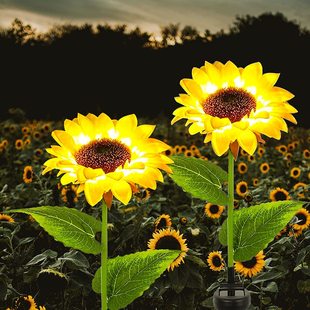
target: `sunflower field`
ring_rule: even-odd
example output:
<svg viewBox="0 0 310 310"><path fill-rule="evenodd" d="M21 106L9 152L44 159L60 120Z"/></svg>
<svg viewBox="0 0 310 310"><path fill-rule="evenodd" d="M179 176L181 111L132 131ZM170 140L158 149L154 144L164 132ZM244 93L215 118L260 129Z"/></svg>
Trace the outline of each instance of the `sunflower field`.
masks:
<svg viewBox="0 0 310 310"><path fill-rule="evenodd" d="M93 291L92 282L95 272L100 266L100 255L86 254L56 240L42 228L32 215L21 213L8 213L13 209L31 208L43 206L59 206L78 210L97 219L101 217L100 205L91 206L75 184L62 185L53 169L42 176L43 164L52 156L45 151L54 143L51 135L52 131L63 127L63 121L28 120L21 111L13 111L10 118L0 123L0 293L0 309L100 309L100 295ZM219 230L227 215L227 208L191 196L185 192L164 172L163 182L158 182L157 190L136 188L127 206L114 199L108 213L108 252L110 258L151 249L174 249L183 251L143 294L132 302L126 309L213 309L212 298L214 292L226 278L226 267L227 249L219 241ZM298 200L306 202L296 214L293 220L285 226L265 249L248 261L237 261L234 266L237 277L251 293L252 303L249 309L310 309L309 244L310 237L309 186L310 171L309 130L294 125L278 140L269 140L260 144L253 156L241 150L235 163L235 193L234 206L235 210L266 202L289 200ZM190 135L184 131L184 124L170 125L170 120L162 116L151 120L142 117L138 122L156 125L153 136L167 143L171 147L164 152L166 156L177 155L213 162L227 170L226 157L218 157L199 135ZM95 238L100 242L100 234Z"/></svg>

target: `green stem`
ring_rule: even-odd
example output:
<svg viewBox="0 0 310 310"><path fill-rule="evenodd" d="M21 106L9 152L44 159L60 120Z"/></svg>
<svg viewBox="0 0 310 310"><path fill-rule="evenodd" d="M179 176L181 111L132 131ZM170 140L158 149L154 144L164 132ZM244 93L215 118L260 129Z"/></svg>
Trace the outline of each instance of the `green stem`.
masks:
<svg viewBox="0 0 310 310"><path fill-rule="evenodd" d="M102 228L101 241L102 245L101 260L101 309L103 310L107 310L107 271L108 249L108 235L107 228L108 212L107 207L103 199L102 206Z"/></svg>
<svg viewBox="0 0 310 310"><path fill-rule="evenodd" d="M234 158L232 153L229 149L228 160L228 209L227 230L227 234L228 256L228 267L233 267L233 263L234 261L233 257L234 253L233 244L233 222L234 190Z"/></svg>

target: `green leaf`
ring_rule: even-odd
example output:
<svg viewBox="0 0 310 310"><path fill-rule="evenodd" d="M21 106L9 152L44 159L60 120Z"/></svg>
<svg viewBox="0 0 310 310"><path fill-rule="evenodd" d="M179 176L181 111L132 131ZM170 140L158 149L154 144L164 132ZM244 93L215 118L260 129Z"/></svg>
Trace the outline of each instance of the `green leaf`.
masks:
<svg viewBox="0 0 310 310"><path fill-rule="evenodd" d="M94 217L72 208L52 206L41 206L43 207L38 207L23 209L17 209L6 211L8 213L23 213L31 215L47 233L54 237L56 241L60 241L66 246L79 250L85 253L98 254L101 252L101 245L95 238L96 233L101 231L101 222L95 219Z"/></svg>
<svg viewBox="0 0 310 310"><path fill-rule="evenodd" d="M108 304L108 308L111 310L117 310L125 307L132 302L138 297L142 295L145 290L149 288L152 283L162 274L174 259L179 255L180 251L164 250L150 250L142 252L138 252L131 254L110 259L109 258L107 266L108 272L107 284ZM101 281L100 272L101 268L99 268L96 273L92 283L93 290L97 293L101 292L100 279Z"/></svg>
<svg viewBox="0 0 310 310"><path fill-rule="evenodd" d="M227 205L227 194L222 189L222 184L227 181L227 173L220 167L208 161L192 157L188 157L177 155L171 157L174 163L170 165L173 173L170 176L176 184L180 186L186 192L197 198L219 205Z"/></svg>
<svg viewBox="0 0 310 310"><path fill-rule="evenodd" d="M259 251L263 250L286 225L292 219L295 214L302 206L305 203L301 201L294 201L284 200L286 201L281 201L265 203L247 208L243 208L234 212L234 224L233 228L234 232L234 259L237 261L245 261L250 259L256 255ZM222 225L219 235L219 240L223 245L227 245L227 218Z"/></svg>

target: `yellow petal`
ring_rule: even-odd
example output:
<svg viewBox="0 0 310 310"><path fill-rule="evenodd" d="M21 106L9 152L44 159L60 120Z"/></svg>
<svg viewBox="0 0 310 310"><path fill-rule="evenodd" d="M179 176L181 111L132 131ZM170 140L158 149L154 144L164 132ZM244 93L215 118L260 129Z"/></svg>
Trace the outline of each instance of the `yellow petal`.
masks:
<svg viewBox="0 0 310 310"><path fill-rule="evenodd" d="M219 87L221 86L221 77L220 70L214 65L206 61L205 64L205 68L206 72L210 78L210 80L211 82Z"/></svg>
<svg viewBox="0 0 310 310"><path fill-rule="evenodd" d="M100 134L100 138L105 138L109 137L109 135L108 133L112 130L114 130L114 126L113 122L109 116L104 113L101 113L98 117L96 123L95 121L96 132L99 137Z"/></svg>
<svg viewBox="0 0 310 310"><path fill-rule="evenodd" d="M264 75L262 76L265 83L266 88L267 87L271 87L275 85L280 75L279 73L264 73L266 74L262 74Z"/></svg>
<svg viewBox="0 0 310 310"><path fill-rule="evenodd" d="M222 71L222 83L228 83L228 86L234 86L235 84L234 82L237 77L241 77L240 76L239 70L233 62L229 61L223 66Z"/></svg>
<svg viewBox="0 0 310 310"><path fill-rule="evenodd" d="M136 132L135 132L137 136L144 140L144 139L148 138L152 134L156 127L155 125L147 125L143 124L145 125L141 125L136 128Z"/></svg>
<svg viewBox="0 0 310 310"><path fill-rule="evenodd" d="M64 122L64 125L65 131L69 133L72 137L77 136L81 136L79 135L83 134L83 131L79 124L68 119L67 118Z"/></svg>
<svg viewBox="0 0 310 310"><path fill-rule="evenodd" d="M258 79L260 79L263 70L260 62L255 62L245 67L242 72L242 80L244 80L246 86L247 85L256 85Z"/></svg>
<svg viewBox="0 0 310 310"><path fill-rule="evenodd" d="M114 196L125 205L127 205L130 200L132 196L132 190L130 186L126 181L122 180L121 180L114 183L112 188L111 190Z"/></svg>
<svg viewBox="0 0 310 310"><path fill-rule="evenodd" d="M231 124L230 120L227 118L212 117L211 120L211 124L214 129L218 129L219 128L224 127Z"/></svg>
<svg viewBox="0 0 310 310"><path fill-rule="evenodd" d="M57 142L63 147L67 149L73 154L77 151L77 147L71 135L70 135L66 132L62 130L55 130L52 132L52 136L55 140Z"/></svg>
<svg viewBox="0 0 310 310"><path fill-rule="evenodd" d="M194 81L196 81L199 85L203 85L207 83L209 80L209 78L207 74L202 70L198 68L194 67L192 70L192 74Z"/></svg>
<svg viewBox="0 0 310 310"><path fill-rule="evenodd" d="M103 195L105 191L103 186L101 186L101 183L97 181L91 180L89 180L85 182L85 184L84 191L87 202L92 206L96 205L102 198Z"/></svg>
<svg viewBox="0 0 310 310"><path fill-rule="evenodd" d="M91 120L85 116L79 113L78 114L78 121L83 131L90 139L94 139L95 135L94 134L94 128L93 124Z"/></svg>
<svg viewBox="0 0 310 310"><path fill-rule="evenodd" d="M230 142L231 142L227 134L226 136L223 132L217 131L213 131L212 133L212 137L211 144L212 142L212 147L215 153L219 156L223 155L228 149L229 147Z"/></svg>
<svg viewBox="0 0 310 310"><path fill-rule="evenodd" d="M241 131L243 132L239 133L237 139L239 144L241 148L245 150L248 154L253 155L257 147L257 139L255 134L250 130L245 130L247 131Z"/></svg>
<svg viewBox="0 0 310 310"><path fill-rule="evenodd" d="M200 86L194 80L190 79L182 79L180 83L181 87L189 94L193 96L199 100L203 100L203 93Z"/></svg>
<svg viewBox="0 0 310 310"><path fill-rule="evenodd" d="M120 136L130 136L137 126L137 118L135 114L129 114L131 115L127 115L119 119L114 129L120 133Z"/></svg>
<svg viewBox="0 0 310 310"><path fill-rule="evenodd" d="M77 177L76 178L76 174L70 173L66 173L61 177L60 181L62 185L67 185L67 184L75 182Z"/></svg>
<svg viewBox="0 0 310 310"><path fill-rule="evenodd" d="M192 135L197 134L197 133L202 131L204 127L203 123L197 122L193 123L189 128L189 133Z"/></svg>
<svg viewBox="0 0 310 310"><path fill-rule="evenodd" d="M278 87L273 87L271 91L269 92L268 93L268 99L270 99L272 101L280 101L284 102L289 100L293 98L294 96L293 94L286 90L282 88Z"/></svg>

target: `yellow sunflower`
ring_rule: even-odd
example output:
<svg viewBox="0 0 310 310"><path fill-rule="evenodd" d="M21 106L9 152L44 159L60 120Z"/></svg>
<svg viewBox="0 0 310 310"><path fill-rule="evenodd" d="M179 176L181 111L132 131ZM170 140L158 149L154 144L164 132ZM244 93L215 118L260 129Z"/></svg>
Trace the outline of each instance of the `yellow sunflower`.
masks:
<svg viewBox="0 0 310 310"><path fill-rule="evenodd" d="M258 254L249 260L241 262L237 261L236 263L235 261L235 270L239 273L246 277L252 277L256 275L257 273L261 272L265 264L263 251L260 251Z"/></svg>
<svg viewBox="0 0 310 310"><path fill-rule="evenodd" d="M1 214L0 212L0 221L12 222L11 223L16 221L10 216L5 214Z"/></svg>
<svg viewBox="0 0 310 310"><path fill-rule="evenodd" d="M309 159L310 157L310 151L308 149L304 149L306 150L303 150L303 156L305 159Z"/></svg>
<svg viewBox="0 0 310 310"><path fill-rule="evenodd" d="M303 229L299 229L291 228L288 233L288 236L291 237L297 237L301 235L303 231Z"/></svg>
<svg viewBox="0 0 310 310"><path fill-rule="evenodd" d="M98 117L93 114L84 115L80 114L73 120L66 119L64 123L65 130L54 130L51 134L59 145L53 145L46 150L55 157L48 160L43 164L47 167L43 170L43 175L53 169L58 169L62 184L66 185L72 182L79 185L78 192L84 191L88 203L92 206L96 205L103 197L110 207L113 196L126 205L132 197L132 191L136 184L146 188L156 189L157 185L156 181L163 182L163 176L160 169L172 174L168 164L174 162L163 153L170 147L165 143L150 136L156 127L152 125L137 125L137 117L133 114L125 116L117 120L112 120L108 115L101 113Z"/></svg>
<svg viewBox="0 0 310 310"><path fill-rule="evenodd" d="M172 225L171 217L167 214L162 214L155 220L154 224L155 228L155 231L166 228L170 228Z"/></svg>
<svg viewBox="0 0 310 310"><path fill-rule="evenodd" d="M19 150L23 149L24 144L23 140L19 139L18 138L15 142L15 147L18 151Z"/></svg>
<svg viewBox="0 0 310 310"><path fill-rule="evenodd" d="M243 162L240 162L237 167L238 172L241 174L243 174L247 172L248 168L247 164Z"/></svg>
<svg viewBox="0 0 310 310"><path fill-rule="evenodd" d="M269 173L267 172L271 169L270 168L269 164L265 162L266 163L262 163L260 166L260 171L264 174Z"/></svg>
<svg viewBox="0 0 310 310"><path fill-rule="evenodd" d="M33 172L32 166L25 166L24 169L23 175L23 179L25 183L30 183L32 182L34 173Z"/></svg>
<svg viewBox="0 0 310 310"><path fill-rule="evenodd" d="M224 261L222 257L221 252L217 251L212 251L214 252L209 253L207 260L209 266L211 270L216 271L220 271L224 269Z"/></svg>
<svg viewBox="0 0 310 310"><path fill-rule="evenodd" d="M240 197L244 197L248 192L248 185L246 181L241 181L236 184L236 192Z"/></svg>
<svg viewBox="0 0 310 310"><path fill-rule="evenodd" d="M31 295L27 295L29 296L23 296L18 298L15 303L15 307L12 309L19 310L25 309L30 310L38 310L36 303L34 299Z"/></svg>
<svg viewBox="0 0 310 310"><path fill-rule="evenodd" d="M300 182L296 183L293 187L294 191L296 192L298 197L303 198L305 198L305 192L307 192L307 184L306 184L302 182Z"/></svg>
<svg viewBox="0 0 310 310"><path fill-rule="evenodd" d="M183 234L180 235L179 231L168 228L169 229L163 229L153 233L153 239L150 239L148 243L148 248L151 250L167 249L174 250L180 250L181 252L177 258L168 266L167 271L173 271L175 267L177 267L183 262L184 264L184 258L188 252L188 248L185 242L187 240L183 238Z"/></svg>
<svg viewBox="0 0 310 310"><path fill-rule="evenodd" d="M291 177L296 179L300 176L301 172L301 169L298 167L293 167L290 171L290 175Z"/></svg>
<svg viewBox="0 0 310 310"><path fill-rule="evenodd" d="M298 221L297 223L293 224L293 229L298 230L302 230L307 229L310 225L310 215L306 208L302 208L294 215L297 217Z"/></svg>
<svg viewBox="0 0 310 310"><path fill-rule="evenodd" d="M290 200L290 197L288 191L285 190L285 189L278 187L277 188L272 190L269 195L269 197L271 201L275 201Z"/></svg>
<svg viewBox="0 0 310 310"><path fill-rule="evenodd" d="M205 214L209 217L215 219L219 218L223 212L225 208L224 206L214 204L210 203L207 203L205 206Z"/></svg>
<svg viewBox="0 0 310 310"><path fill-rule="evenodd" d="M259 180L258 178L255 178L251 181L253 182L253 186L256 186L254 187L258 186Z"/></svg>
<svg viewBox="0 0 310 310"><path fill-rule="evenodd" d="M250 64L244 68L238 67L230 61L224 64L218 61L212 64L206 61L203 67L192 69L192 79L182 79L180 84L187 94L181 94L174 99L183 106L176 109L173 113L172 124L182 119L187 119L186 125L190 125L188 132L192 135L199 133L206 135L204 142L206 143L211 141L213 149L218 156L222 155L230 148L236 157L237 151L239 146L251 155L255 152L258 142L262 142L261 134L280 140L281 131L287 132L288 128L284 119L297 123L292 114L298 111L287 102L295 96L283 88L274 86L280 75L276 73L263 73L262 65L258 62Z"/></svg>

